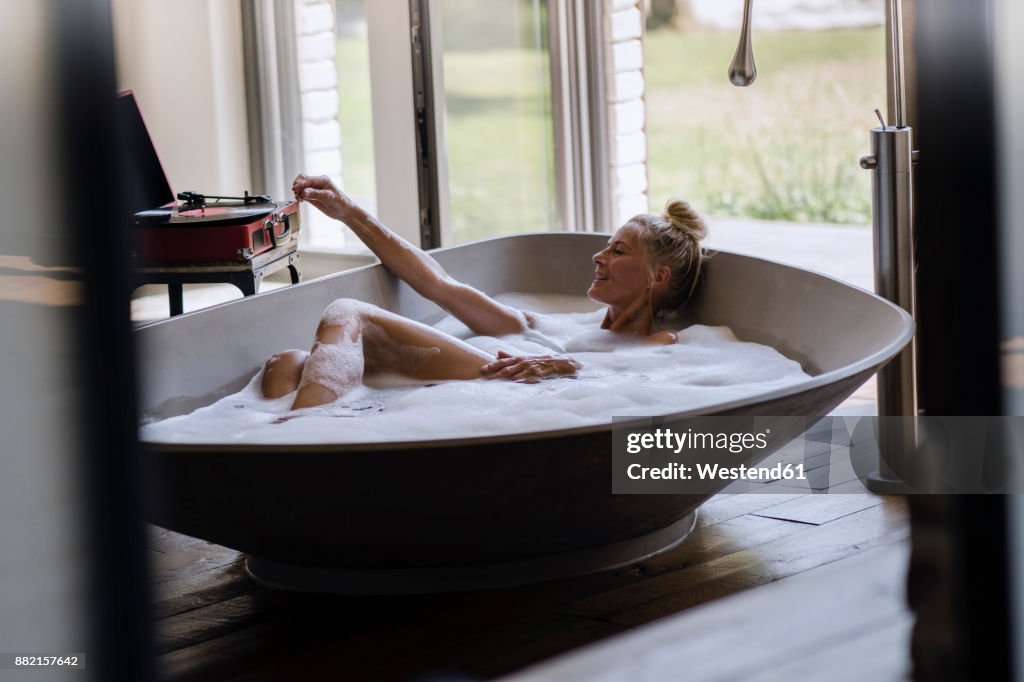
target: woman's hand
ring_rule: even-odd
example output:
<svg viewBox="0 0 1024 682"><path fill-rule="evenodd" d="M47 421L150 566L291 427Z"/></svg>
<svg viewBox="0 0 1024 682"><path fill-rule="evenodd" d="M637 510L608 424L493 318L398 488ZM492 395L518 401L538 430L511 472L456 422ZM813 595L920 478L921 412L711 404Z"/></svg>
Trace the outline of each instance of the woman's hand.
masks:
<svg viewBox="0 0 1024 682"><path fill-rule="evenodd" d="M481 367L481 375L488 379L503 379L528 383L535 383L547 378L555 376L574 376L583 365L566 356L536 356L518 357L500 350L497 359Z"/></svg>
<svg viewBox="0 0 1024 682"><path fill-rule="evenodd" d="M665 331L661 331L650 335L647 337L648 341L662 345L671 345L678 342L678 336L675 332Z"/></svg>
<svg viewBox="0 0 1024 682"><path fill-rule="evenodd" d="M355 202L343 192L326 176L308 176L300 173L293 182L292 189L297 200L306 201L330 217L344 222L353 215L353 212L361 210Z"/></svg>

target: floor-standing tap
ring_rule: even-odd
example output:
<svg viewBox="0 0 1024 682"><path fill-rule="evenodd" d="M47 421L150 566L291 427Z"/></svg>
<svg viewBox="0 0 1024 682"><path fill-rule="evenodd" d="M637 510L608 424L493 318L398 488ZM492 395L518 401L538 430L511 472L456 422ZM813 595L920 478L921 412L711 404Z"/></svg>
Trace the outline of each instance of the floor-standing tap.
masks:
<svg viewBox="0 0 1024 682"><path fill-rule="evenodd" d="M904 74L901 0L888 0L887 17L888 29L889 108L891 119L888 126L876 109L881 125L871 130L871 155L861 158L861 167L872 170L872 218L876 293L901 307L913 316L915 312L913 213L913 165L916 160L912 139L912 130L904 121L906 108L903 81ZM898 493L907 491L906 481L917 444L916 358L914 341L878 373L878 416L879 470L868 476L867 488L880 493Z"/></svg>
<svg viewBox="0 0 1024 682"><path fill-rule="evenodd" d="M752 0L745 0L743 21L738 45L729 69L729 80L733 85L741 87L749 86L756 79L756 69L752 49L751 32Z"/></svg>

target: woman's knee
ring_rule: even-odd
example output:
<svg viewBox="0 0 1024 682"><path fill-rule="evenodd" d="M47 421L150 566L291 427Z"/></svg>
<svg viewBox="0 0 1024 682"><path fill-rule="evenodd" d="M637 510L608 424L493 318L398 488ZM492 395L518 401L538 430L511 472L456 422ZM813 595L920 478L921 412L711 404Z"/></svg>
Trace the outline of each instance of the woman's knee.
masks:
<svg viewBox="0 0 1024 682"><path fill-rule="evenodd" d="M332 302L323 312L317 330L316 339L321 342L336 343L343 340L353 341L359 336L366 321L373 318L375 311L380 310L377 306L353 299L341 298Z"/></svg>
<svg viewBox="0 0 1024 682"><path fill-rule="evenodd" d="M352 320L363 319L379 308L372 304L349 298L339 298L330 303L321 315L321 324L334 325L341 325Z"/></svg>
<svg viewBox="0 0 1024 682"><path fill-rule="evenodd" d="M262 394L267 398L279 398L297 389L308 353L300 350L289 350L272 355L265 364L261 385Z"/></svg>

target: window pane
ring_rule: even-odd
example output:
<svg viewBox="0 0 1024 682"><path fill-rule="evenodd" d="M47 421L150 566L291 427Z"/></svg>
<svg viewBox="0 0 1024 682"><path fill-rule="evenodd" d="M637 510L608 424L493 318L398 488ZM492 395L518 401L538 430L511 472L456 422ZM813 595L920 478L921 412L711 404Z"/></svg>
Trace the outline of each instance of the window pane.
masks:
<svg viewBox="0 0 1024 682"><path fill-rule="evenodd" d="M450 215L453 240L458 243L495 235L548 230L556 227L555 181L547 19L547 3L540 0L444 0L442 22L444 97L446 112Z"/></svg>
<svg viewBox="0 0 1024 682"><path fill-rule="evenodd" d="M870 221L870 173L859 169L858 158L868 152L868 130L878 124L873 108L885 109L884 33L881 3L858 0L811 0L801 3L754 4L753 46L758 75L752 86L740 89L729 84L726 74L737 44L742 3L711 0L654 0L647 16L646 62L649 159L652 205L658 206L670 196L682 195L713 215L784 221L867 225Z"/></svg>
<svg viewBox="0 0 1024 682"><path fill-rule="evenodd" d="M364 0L336 0L337 44L336 60L338 79L338 118L341 130L342 180L344 190L360 204L376 213L376 195L373 138L373 118L371 100L369 54Z"/></svg>

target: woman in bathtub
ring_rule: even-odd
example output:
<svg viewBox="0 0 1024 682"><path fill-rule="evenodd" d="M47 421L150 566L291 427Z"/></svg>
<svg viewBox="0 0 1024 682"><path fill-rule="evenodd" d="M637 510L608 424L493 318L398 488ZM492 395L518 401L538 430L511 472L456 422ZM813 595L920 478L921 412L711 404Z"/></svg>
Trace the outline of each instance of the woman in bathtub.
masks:
<svg viewBox="0 0 1024 682"><path fill-rule="evenodd" d="M291 409L318 406L333 402L361 383L364 374L392 373L418 380L501 379L532 383L550 377L574 375L581 365L570 357L555 355L520 357L499 351L497 357L436 329L360 301L340 299L329 305L322 315L311 352L292 350L273 355L266 364L261 387L266 398L279 398L298 389ZM704 258L699 242L707 235L704 223L685 201L670 200L663 215L637 215L610 237L607 247L594 255L595 276L587 293L590 299L608 305L601 329L644 337L652 343L668 344L677 342L674 333L656 330L655 319L664 311L677 310L691 295L699 279ZM299 175L292 185L296 197L349 226L389 271L463 322L477 335L496 336L525 332L534 323L530 313L509 307L469 286L452 279L434 258L397 235L357 205L327 178Z"/></svg>

